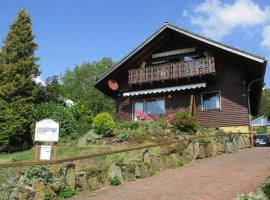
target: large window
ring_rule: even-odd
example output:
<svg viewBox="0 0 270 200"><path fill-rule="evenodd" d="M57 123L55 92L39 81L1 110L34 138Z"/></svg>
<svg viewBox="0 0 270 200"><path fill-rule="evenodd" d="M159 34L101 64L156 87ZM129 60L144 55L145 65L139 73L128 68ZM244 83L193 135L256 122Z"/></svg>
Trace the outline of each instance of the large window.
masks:
<svg viewBox="0 0 270 200"><path fill-rule="evenodd" d="M211 110L220 109L220 92L208 92L206 93L202 93L202 107L203 111Z"/></svg>
<svg viewBox="0 0 270 200"><path fill-rule="evenodd" d="M148 99L146 100L136 101L134 102L133 111L133 119L136 120L137 120L138 116L136 115L139 113L150 115L161 115L165 114L165 100L163 99Z"/></svg>

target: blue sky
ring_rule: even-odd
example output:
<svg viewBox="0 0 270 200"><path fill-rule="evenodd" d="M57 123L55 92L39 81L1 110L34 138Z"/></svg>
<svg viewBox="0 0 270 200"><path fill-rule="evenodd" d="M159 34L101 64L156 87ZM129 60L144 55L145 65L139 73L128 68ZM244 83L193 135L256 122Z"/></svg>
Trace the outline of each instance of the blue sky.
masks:
<svg viewBox="0 0 270 200"><path fill-rule="evenodd" d="M83 62L100 60L104 57L112 57L116 62L122 58L166 22L170 23L223 42L236 47L265 57L270 59L270 4L269 0L188 0L138 0L134 1L120 0L109 1L101 0L48 0L44 1L32 0L0 0L0 41L2 41L6 35L10 24L15 18L19 9L24 8L29 12L33 20L33 29L39 48L36 53L40 58L41 79L45 80L45 78L51 75L64 73L66 69L79 65ZM270 88L270 70L268 66L267 72L265 77L266 87Z"/></svg>

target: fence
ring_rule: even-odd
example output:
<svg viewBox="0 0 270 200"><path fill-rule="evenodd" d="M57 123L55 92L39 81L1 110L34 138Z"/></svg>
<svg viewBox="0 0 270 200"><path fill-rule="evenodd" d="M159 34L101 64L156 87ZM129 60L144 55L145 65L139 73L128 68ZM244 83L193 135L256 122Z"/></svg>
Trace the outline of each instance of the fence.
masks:
<svg viewBox="0 0 270 200"><path fill-rule="evenodd" d="M59 164L81 160L89 158L92 158L106 156L118 153L122 153L144 149L156 147L167 146L187 141L209 138L223 137L227 137L233 135L238 135L242 134L246 135L246 133L229 133L225 134L206 135L198 136L194 136L182 139L180 139L176 141L160 143L154 144L146 145L130 148L126 148L118 150L110 151L109 152L97 153L88 154L80 156L76 156L68 158L54 160L44 161L34 161L15 163L0 163L0 170L1 168L22 167L28 166L43 165L48 165Z"/></svg>

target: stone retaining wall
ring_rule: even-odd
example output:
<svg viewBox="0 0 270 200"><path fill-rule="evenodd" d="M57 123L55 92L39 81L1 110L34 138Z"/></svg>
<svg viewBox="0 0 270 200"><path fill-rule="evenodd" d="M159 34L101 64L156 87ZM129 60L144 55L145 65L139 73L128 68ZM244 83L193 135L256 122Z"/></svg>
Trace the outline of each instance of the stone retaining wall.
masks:
<svg viewBox="0 0 270 200"><path fill-rule="evenodd" d="M192 160L202 159L219 155L220 154L237 152L239 149L250 148L251 146L249 136L248 134L240 134L236 135L229 135L226 137L220 137L208 139L192 140L181 143L159 148L154 154L151 149L145 149L144 151L140 151L141 155L139 159L138 158L133 160L128 159L121 163L113 162L106 171L99 168L92 168L79 172L75 172L75 167L73 163L67 164L65 171L65 179L62 181L53 183L50 187L51 193L51 199L55 199L57 191L62 187L66 185L75 190L95 190L113 184L110 181L110 177L116 177L120 184L121 183L138 179L144 178L155 175L157 172L171 168L179 167ZM13 199L24 200L28 200L32 199L39 200L43 200L45 196L45 188L43 184L35 181L33 187L25 186L21 186L17 189Z"/></svg>

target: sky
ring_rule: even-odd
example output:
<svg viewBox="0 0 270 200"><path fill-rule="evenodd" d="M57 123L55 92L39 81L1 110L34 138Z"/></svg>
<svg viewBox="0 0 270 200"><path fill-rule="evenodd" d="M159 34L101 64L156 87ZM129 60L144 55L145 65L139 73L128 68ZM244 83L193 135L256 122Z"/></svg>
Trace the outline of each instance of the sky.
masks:
<svg viewBox="0 0 270 200"><path fill-rule="evenodd" d="M115 61L119 61L165 23L168 22L172 24L225 43L249 52L259 55L268 59L270 58L270 0L129 0L116 0L112 1L108 0L48 0L44 1L40 0L0 0L0 47L8 31L10 24L14 21L19 10L23 8L27 10L33 21L33 31L36 36L35 41L39 46L36 55L41 58L39 61L41 73L40 79L44 81L48 76L63 74L65 71L83 63L101 60L104 57L110 57ZM266 88L270 88L270 70L267 66L267 71L265 76Z"/></svg>

